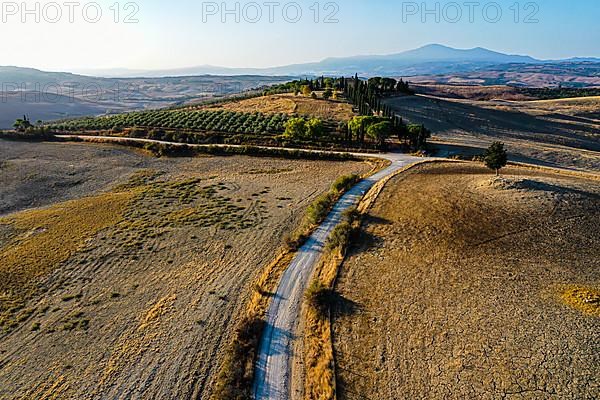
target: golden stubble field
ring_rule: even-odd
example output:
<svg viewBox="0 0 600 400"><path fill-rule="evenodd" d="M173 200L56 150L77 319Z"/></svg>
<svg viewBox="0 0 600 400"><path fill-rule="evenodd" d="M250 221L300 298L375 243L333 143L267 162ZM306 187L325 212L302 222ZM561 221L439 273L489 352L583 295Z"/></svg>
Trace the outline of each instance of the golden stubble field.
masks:
<svg viewBox="0 0 600 400"><path fill-rule="evenodd" d="M2 164L3 209L11 210L0 218L0 398L45 399L127 398L138 399L207 398L238 317L252 294L254 281L279 252L283 236L295 227L307 206L340 175L369 171L369 164L356 162L297 161L243 157L210 157L157 159L121 148L102 145L29 144L0 141ZM54 190L57 183L65 190Z"/></svg>
<svg viewBox="0 0 600 400"><path fill-rule="evenodd" d="M499 399L594 399L599 397L600 349L598 334L600 325L600 181L512 167L505 170L503 179L492 183L490 172L475 164L432 164L418 167L391 180L367 216L361 235L343 266L337 284L338 300L334 315L334 342L340 399Z"/></svg>
<svg viewBox="0 0 600 400"><path fill-rule="evenodd" d="M352 105L346 102L333 100L314 99L300 95L296 96L292 94L282 94L280 95L272 95L243 100L230 102L215 106L207 107L213 109L226 110L240 112L260 112L270 114L277 113L310 116L327 120L333 120L342 122L346 122L355 116Z"/></svg>

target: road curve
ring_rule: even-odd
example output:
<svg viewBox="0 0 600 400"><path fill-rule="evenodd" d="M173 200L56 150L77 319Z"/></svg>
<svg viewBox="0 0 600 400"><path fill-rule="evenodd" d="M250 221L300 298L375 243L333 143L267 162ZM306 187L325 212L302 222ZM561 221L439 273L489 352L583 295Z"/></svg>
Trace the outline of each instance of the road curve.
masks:
<svg viewBox="0 0 600 400"><path fill-rule="evenodd" d="M424 159L400 154L387 154L377 155L393 162L390 166L357 184L338 201L324 222L316 230L300 250L283 275L276 293L267 312L265 329L260 344L255 374L253 393L256 400L290 400L292 353L292 343L294 335L300 316L300 309L304 293L308 285L315 266L322 254L325 242L336 225L340 223L344 211L358 204L362 197L374 184L405 167Z"/></svg>

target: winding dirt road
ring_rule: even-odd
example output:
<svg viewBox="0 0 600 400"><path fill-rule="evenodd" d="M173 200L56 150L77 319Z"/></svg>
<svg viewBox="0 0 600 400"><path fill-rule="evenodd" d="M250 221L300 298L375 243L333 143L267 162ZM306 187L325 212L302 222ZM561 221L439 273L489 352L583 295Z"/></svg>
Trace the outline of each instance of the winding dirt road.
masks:
<svg viewBox="0 0 600 400"><path fill-rule="evenodd" d="M256 400L286 400L290 398L292 354L292 344L297 325L300 318L300 309L304 293L308 285L315 266L322 254L326 240L335 226L341 222L343 212L356 205L365 193L379 181L407 166L423 159L402 154L386 154L378 156L392 161L391 165L387 168L362 181L345 194L338 202L323 224L318 228L299 251L296 257L284 274L268 311L266 321L266 327L261 341L256 369L256 376L253 392Z"/></svg>
<svg viewBox="0 0 600 400"><path fill-rule="evenodd" d="M284 274L267 313L265 330L260 344L253 392L256 400L290 400L291 370L293 355L293 339L300 317L300 309L304 293L307 287L316 264L322 255L325 243L331 232L341 221L343 212L351 207L356 206L365 193L379 181L410 165L424 160L420 158L396 153L379 154L349 153L354 156L363 157L376 157L390 160L391 164L385 169L360 182L345 194L336 204L324 222L319 226L301 249ZM208 145L185 144L138 138L124 138L107 136L55 135L59 138L89 140L99 139L115 142L130 142L155 143L202 148ZM311 153L326 153L319 150L302 150ZM223 147L242 147L233 145L209 145Z"/></svg>

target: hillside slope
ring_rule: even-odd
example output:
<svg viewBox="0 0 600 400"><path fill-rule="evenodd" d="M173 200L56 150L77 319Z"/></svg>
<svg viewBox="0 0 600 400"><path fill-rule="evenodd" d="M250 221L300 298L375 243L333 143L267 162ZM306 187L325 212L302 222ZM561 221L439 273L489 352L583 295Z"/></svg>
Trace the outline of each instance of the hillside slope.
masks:
<svg viewBox="0 0 600 400"><path fill-rule="evenodd" d="M600 372L600 356L597 331L600 327L600 237L597 227L600 223L600 183L596 181L513 168L504 171L505 178L491 185L490 171L468 164L435 164L417 168L390 181L366 218L364 230L343 266L337 285L339 295L334 316L334 337L338 376L339 399L500 399L594 399L600 397L600 387L596 378ZM571 303L573 293L589 293L576 304Z"/></svg>

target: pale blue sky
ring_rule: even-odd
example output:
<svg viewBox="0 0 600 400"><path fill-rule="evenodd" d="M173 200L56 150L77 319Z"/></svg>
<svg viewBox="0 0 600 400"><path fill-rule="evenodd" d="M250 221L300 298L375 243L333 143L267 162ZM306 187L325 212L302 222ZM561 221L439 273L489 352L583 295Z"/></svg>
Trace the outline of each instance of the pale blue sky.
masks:
<svg viewBox="0 0 600 400"><path fill-rule="evenodd" d="M109 8L116 0L97 0L102 9L102 19L95 24L84 20L82 6L75 10L73 23L68 21L67 9L63 9L62 19L54 24L43 20L55 15L53 9L39 10L40 22L35 22L35 14L23 15L24 10L3 10L0 26L0 65L15 65L57 70L110 68L157 69L193 66L206 64L236 67L263 67L315 61L332 56L396 53L431 43L438 43L460 48L483 47L508 53L525 54L540 58L562 58L578 56L600 56L600 7L597 0L580 0L569 3L557 0L543 0L533 3L539 9L535 16L537 23L525 23L525 18L536 9L528 1L496 0L502 11L502 18L496 23L489 21L496 16L492 2L482 1L474 9L474 22L469 21L469 9L463 1L457 1L463 14L458 22L444 21L444 8L452 1L440 1L440 23L435 22L436 13L427 15L424 23L419 9L423 1L409 2L386 0L348 0L338 2L337 23L324 23L323 18L335 8L324 10L327 0L318 3L321 9L318 23L311 6L317 2L297 0L303 14L300 22L292 23L283 19L283 6L292 2L280 1L274 12L274 23L269 22L268 7L260 0L256 1L264 14L258 23L245 22L243 14L238 24L232 14L224 24L219 11L203 20L203 5L210 10L211 6L196 0L150 0L138 1L137 23L126 24L122 21L128 12L123 9L128 0L120 3L119 23L114 22L114 11ZM456 8L445 8L447 18L456 19ZM519 21L515 22L514 3L520 6ZM256 9L249 7L247 17L254 18ZM427 8L434 9L436 1L425 1ZM290 5L288 19L294 19L294 7ZM251 2L241 0L239 12ZM488 5L487 21L483 14L484 5ZM234 8L235 1L225 1L229 8ZM87 11L93 18L94 8ZM29 7L33 8L34 1L28 1ZM221 1L214 3L221 8Z"/></svg>

